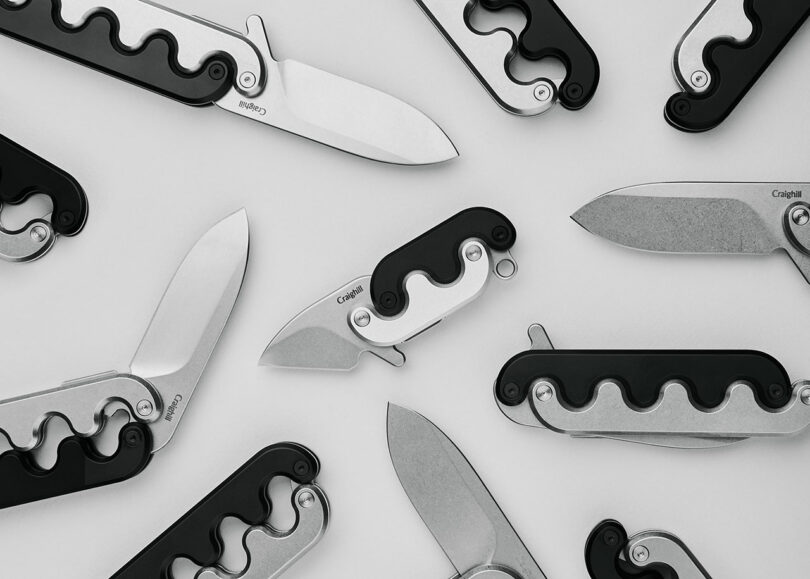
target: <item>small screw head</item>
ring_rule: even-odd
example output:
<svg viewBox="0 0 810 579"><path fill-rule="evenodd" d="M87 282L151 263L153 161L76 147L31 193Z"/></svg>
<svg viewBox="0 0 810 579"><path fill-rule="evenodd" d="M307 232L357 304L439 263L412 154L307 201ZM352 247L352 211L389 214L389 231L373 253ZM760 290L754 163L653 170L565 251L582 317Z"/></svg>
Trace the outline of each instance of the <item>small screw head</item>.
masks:
<svg viewBox="0 0 810 579"><path fill-rule="evenodd" d="M618 545L620 537L618 533L613 529L607 529L603 535L603 540L607 545L612 547Z"/></svg>
<svg viewBox="0 0 810 579"><path fill-rule="evenodd" d="M632 556L635 561L641 563L648 561L650 555L649 551L645 546L639 545L634 548L632 552Z"/></svg>
<svg viewBox="0 0 810 579"><path fill-rule="evenodd" d="M313 506L315 502L315 498L312 492L308 491L303 491L298 497L297 501L300 506L305 509Z"/></svg>
<svg viewBox="0 0 810 579"><path fill-rule="evenodd" d="M545 83L540 83L534 88L533 92L534 96L537 100L541 102L545 102L549 100L553 93L552 88Z"/></svg>
<svg viewBox="0 0 810 579"><path fill-rule="evenodd" d="M708 81L708 76L706 72L701 70L698 70L693 73L691 77L691 82L695 87L700 88L705 87Z"/></svg>
<svg viewBox="0 0 810 579"><path fill-rule="evenodd" d="M810 211L805 207L800 206L793 209L791 213L791 218L794 223L799 226L804 226L810 222Z"/></svg>
<svg viewBox="0 0 810 579"><path fill-rule="evenodd" d="M310 473L310 468L309 464L305 461L302 460L295 463L293 468L295 473L299 476L304 476Z"/></svg>
<svg viewBox="0 0 810 579"><path fill-rule="evenodd" d="M143 399L137 405L136 410L139 416L144 417L148 416L152 413L154 408L152 403L148 400Z"/></svg>
<svg viewBox="0 0 810 579"><path fill-rule="evenodd" d="M536 399L540 402L546 402L552 398L553 394L553 388L549 383L545 382L540 382L535 388L535 395Z"/></svg>
<svg viewBox="0 0 810 579"><path fill-rule="evenodd" d="M371 316L368 312L364 310L360 310L354 314L353 319L355 324L359 327L365 327L369 325L371 320Z"/></svg>
<svg viewBox="0 0 810 579"><path fill-rule="evenodd" d="M800 396L801 401L805 405L810 406L810 387L808 387L801 391Z"/></svg>
<svg viewBox="0 0 810 579"><path fill-rule="evenodd" d="M222 80L225 76L226 72L226 68L222 64L218 63L214 63L209 70L209 76L214 80Z"/></svg>
<svg viewBox="0 0 810 579"><path fill-rule="evenodd" d="M482 250L480 246L476 245L472 245L468 247L465 253L467 259L473 262L477 262L482 256Z"/></svg>
<svg viewBox="0 0 810 579"><path fill-rule="evenodd" d="M133 448L139 445L142 440L142 436L141 432L133 427L129 429L126 433L124 437L125 442L128 447Z"/></svg>
<svg viewBox="0 0 810 579"><path fill-rule="evenodd" d="M240 86L245 89L249 89L253 88L256 84L256 77L253 73L249 72L244 72L239 78Z"/></svg>
<svg viewBox="0 0 810 579"><path fill-rule="evenodd" d="M47 239L48 235L47 229L41 225L37 225L31 229L30 234L32 240L38 243L42 243Z"/></svg>

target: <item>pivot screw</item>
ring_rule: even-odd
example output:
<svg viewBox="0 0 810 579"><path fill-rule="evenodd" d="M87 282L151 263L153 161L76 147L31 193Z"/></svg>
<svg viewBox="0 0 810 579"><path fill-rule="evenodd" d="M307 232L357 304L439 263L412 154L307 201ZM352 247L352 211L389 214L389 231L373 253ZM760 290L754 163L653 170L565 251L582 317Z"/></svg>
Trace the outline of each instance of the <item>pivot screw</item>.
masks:
<svg viewBox="0 0 810 579"><path fill-rule="evenodd" d="M550 384L546 382L540 382L535 388L535 396L538 401L542 402L546 402L552 398L553 394L553 390Z"/></svg>
<svg viewBox="0 0 810 579"><path fill-rule="evenodd" d="M308 491L303 491L298 497L297 501L300 506L305 509L313 506L315 502L315 498L312 492Z"/></svg>
<svg viewBox="0 0 810 579"><path fill-rule="evenodd" d="M239 77L239 81L242 88L249 89L253 88L256 84L256 77L253 73L249 72L245 72Z"/></svg>
<svg viewBox="0 0 810 579"><path fill-rule="evenodd" d="M649 551L645 546L639 545L634 548L632 552L632 556L635 561L641 563L648 561L650 555Z"/></svg>
<svg viewBox="0 0 810 579"><path fill-rule="evenodd" d="M800 398L803 404L809 406L810 406L810 388L805 388L800 394Z"/></svg>
<svg viewBox="0 0 810 579"><path fill-rule="evenodd" d="M38 225L32 228L30 232L31 239L37 243L41 243L45 241L48 237L48 233L45 227Z"/></svg>
<svg viewBox="0 0 810 579"><path fill-rule="evenodd" d="M353 320L355 324L359 327L365 327L369 325L371 320L371 316L368 312L364 310L360 310L354 314Z"/></svg>
<svg viewBox="0 0 810 579"><path fill-rule="evenodd" d="M473 262L477 262L482 256L482 250L480 246L476 245L472 245L466 249L465 255L468 259Z"/></svg>
<svg viewBox="0 0 810 579"><path fill-rule="evenodd" d="M799 226L804 226L810 222L810 212L807 208L803 207L796 207L791 213L791 218L794 223Z"/></svg>
<svg viewBox="0 0 810 579"><path fill-rule="evenodd" d="M698 88L702 88L705 87L708 81L708 74L700 69L692 74L691 79L692 85Z"/></svg>
<svg viewBox="0 0 810 579"><path fill-rule="evenodd" d="M137 405L136 409L139 416L144 417L148 416L152 413L154 408L152 403L147 400L141 400Z"/></svg>
<svg viewBox="0 0 810 579"><path fill-rule="evenodd" d="M303 476L308 475L310 471L310 467L308 463L302 460L295 463L293 468L295 473L299 476Z"/></svg>
<svg viewBox="0 0 810 579"><path fill-rule="evenodd" d="M537 100L541 102L545 102L549 100L552 96L553 92L551 88L548 84L544 83L540 83L535 87L533 92L534 96Z"/></svg>
<svg viewBox="0 0 810 579"><path fill-rule="evenodd" d="M616 531L612 529L608 529L603 535L603 539L605 543L609 546L614 547L618 544L620 539L619 535Z"/></svg>

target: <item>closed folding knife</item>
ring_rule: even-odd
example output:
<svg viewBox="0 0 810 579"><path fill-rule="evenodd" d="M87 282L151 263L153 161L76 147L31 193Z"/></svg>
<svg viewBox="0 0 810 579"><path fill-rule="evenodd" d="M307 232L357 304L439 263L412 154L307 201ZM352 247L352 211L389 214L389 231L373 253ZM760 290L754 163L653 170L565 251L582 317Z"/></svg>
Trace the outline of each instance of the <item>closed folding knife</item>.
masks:
<svg viewBox="0 0 810 579"><path fill-rule="evenodd" d="M477 3L466 0L416 0L422 9L498 104L509 113L524 116L533 116L546 112L558 102L568 110L579 110L588 104L596 92L600 75L599 63L593 50L553 0L480 0L480 5L491 12L513 7L522 10L527 18L527 26L517 39L509 29L500 28L488 33L475 31L469 20L472 6ZM530 82L519 81L509 71L510 64L516 54L534 62L551 57L561 60L567 71L561 78L540 78Z"/></svg>
<svg viewBox="0 0 810 579"><path fill-rule="evenodd" d="M648 184L618 190L599 197L576 212L571 218L590 232L620 245L654 252L688 253L768 254L781 250L785 250L810 284L810 204L807 200L810 195L810 183L735 183L685 182Z"/></svg>
<svg viewBox="0 0 810 579"><path fill-rule="evenodd" d="M453 579L547 579L488 490L466 458L450 439L432 423L417 413L389 403L387 422L388 445L394 468L405 492L422 519L451 562L457 573Z"/></svg>
<svg viewBox="0 0 810 579"><path fill-rule="evenodd" d="M320 469L318 458L306 447L292 443L270 445L254 456L111 577L114 579L172 579L172 563L181 558L189 560L200 568L195 575L195 579L273 579L280 576L317 544L325 533L329 519L329 505L326 495L315 481ZM296 517L295 525L285 533L275 530L270 523L272 508L267 489L275 477L287 477L295 483L291 498ZM241 571L227 569L221 561L224 549L219 530L221 523L227 517L235 517L251 526L244 533L242 543L247 552L247 567Z"/></svg>
<svg viewBox="0 0 810 579"><path fill-rule="evenodd" d="M496 401L504 414L518 424L543 428L577 437L609 438L652 445L685 448L702 448L724 446L754 437L783 437L797 434L810 426L810 381L804 380L792 384L783 366L773 357L758 351L697 350L555 350L543 327L535 324L528 329L533 348L511 358L500 371L495 384Z"/></svg>
<svg viewBox="0 0 810 579"><path fill-rule="evenodd" d="M810 15L810 0L713 0L682 38L675 52L673 66L675 78L683 91L670 98L665 109L665 118L675 128L689 132L701 132L715 128L725 120L753 86Z"/></svg>
<svg viewBox="0 0 810 579"><path fill-rule="evenodd" d="M437 125L414 107L384 93L294 61L276 61L272 55L262 18L255 16L248 18L246 35L196 17L185 15L147 0L0 0L0 33L192 106L216 105L228 111L362 157L390 163L419 165L444 161L458 156L455 147Z"/></svg>
<svg viewBox="0 0 810 579"><path fill-rule="evenodd" d="M483 293L490 278L511 279L518 268L509 251L516 241L516 229L506 217L494 210L480 207L463 211L390 254L379 263L371 276L357 278L315 303L284 326L267 347L260 360L261 364L295 368L349 370L356 367L363 352L369 352L395 366L403 366L405 359L398 346L436 324Z"/></svg>
<svg viewBox="0 0 810 579"><path fill-rule="evenodd" d="M121 372L110 372L68 382L57 388L0 402L0 430L11 443L13 449L0 455L0 509L126 480L141 472L154 454L170 441L187 407L199 379L226 323L240 291L248 258L248 225L246 213L243 209L215 225L194 246L176 272L163 297L128 369ZM56 464L49 471L38 465L31 451L43 443L47 421L56 416L66 419L75 435L60 442ZM102 456L96 449L91 438L102 430L107 416L120 409L126 410L133 420L120 431L118 449L111 457Z"/></svg>
<svg viewBox="0 0 810 579"><path fill-rule="evenodd" d="M623 526L616 521L606 520L596 526L587 540L585 554L587 568L591 579L711 579L709 574L685 544L675 535L661 531L648 531L639 533L629 538Z"/></svg>
<svg viewBox="0 0 810 579"><path fill-rule="evenodd" d="M29 262L40 258L50 251L58 236L75 236L83 230L88 214L88 202L85 193L80 185L72 176L0 134L0 213L5 205L20 205L34 195L41 194L49 198L53 208L51 214L32 220L19 230L14 231L4 228L0 223L0 259L15 262Z"/></svg>

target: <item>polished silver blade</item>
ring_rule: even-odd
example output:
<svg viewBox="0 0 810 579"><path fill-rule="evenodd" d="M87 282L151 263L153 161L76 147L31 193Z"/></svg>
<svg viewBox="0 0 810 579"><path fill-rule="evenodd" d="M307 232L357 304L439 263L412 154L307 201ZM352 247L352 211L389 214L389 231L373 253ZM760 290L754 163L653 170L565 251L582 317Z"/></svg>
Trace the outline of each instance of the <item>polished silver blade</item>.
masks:
<svg viewBox="0 0 810 579"><path fill-rule="evenodd" d="M460 575L484 565L498 565L506 567L524 579L546 579L544 575L481 480L464 456L447 436L423 416L399 406L388 404L388 445L393 464L403 488L417 511Z"/></svg>
<svg viewBox="0 0 810 579"><path fill-rule="evenodd" d="M398 367L405 363L405 357L394 347L377 347L366 342L355 333L348 322L348 317L353 310L361 306L372 307L369 289L371 276L365 276L352 281L312 305L284 326L266 348L260 360L260 364L303 369L350 370L357 366L362 353L367 351Z"/></svg>
<svg viewBox="0 0 810 579"><path fill-rule="evenodd" d="M152 426L154 450L158 450L170 440L230 315L242 285L248 258L249 234L247 215L243 209L222 220L208 231L193 247L177 270L162 299L131 363L131 373L149 381L160 393L163 404L162 415Z"/></svg>
<svg viewBox="0 0 810 579"><path fill-rule="evenodd" d="M248 21L248 38L257 48L264 58L268 71L267 89L255 98L245 97L234 89L216 104L232 112L356 155L383 162L408 165L421 165L441 162L457 157L458 153L446 134L429 118L411 105L380 91L295 61L275 61L272 56L262 19L253 15Z"/></svg>

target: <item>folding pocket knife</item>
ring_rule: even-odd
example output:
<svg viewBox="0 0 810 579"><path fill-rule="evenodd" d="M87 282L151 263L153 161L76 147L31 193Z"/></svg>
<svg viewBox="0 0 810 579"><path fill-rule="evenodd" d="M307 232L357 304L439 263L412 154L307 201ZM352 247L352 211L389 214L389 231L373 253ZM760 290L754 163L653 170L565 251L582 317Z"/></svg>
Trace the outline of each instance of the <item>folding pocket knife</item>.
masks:
<svg viewBox="0 0 810 579"><path fill-rule="evenodd" d="M533 348L511 358L500 371L495 384L496 401L504 414L518 424L545 428L576 437L609 438L652 445L685 448L702 448L722 446L755 437L781 437L795 435L810 426L810 381L804 380L792 384L783 366L771 356L757 351L703 350L555 350L542 326L535 324L528 329Z"/></svg>
<svg viewBox="0 0 810 579"><path fill-rule="evenodd" d="M308 448L292 443L282 443L269 446L259 452L113 575L111 579L171 579L173 562L183 557L202 568L195 574L195 579L273 579L280 576L319 542L327 528L330 510L326 495L315 481L320 469L318 458ZM248 567L241 571L228 570L220 561L225 549L219 533L219 526L226 517L235 517L252 526L244 532L243 545L247 552ZM267 493L270 482L277 477L288 477L296 485L291 498L296 517L294 527L281 533L270 525L272 506Z"/></svg>
<svg viewBox="0 0 810 579"><path fill-rule="evenodd" d="M362 157L390 163L419 165L444 161L458 156L455 148L439 127L415 108L387 94L294 61L276 61L272 55L263 21L258 15L249 17L245 35L199 18L180 13L147 0L0 0L0 33L192 106L216 105L228 111Z"/></svg>
<svg viewBox="0 0 810 579"><path fill-rule="evenodd" d="M0 259L15 262L29 262L44 256L53 246L58 236L75 236L83 230L88 214L88 200L81 186L72 176L0 134L0 213L4 205L20 205L34 195L43 194L50 198L53 209L50 215L31 221L20 230L12 231L0 225Z"/></svg>
<svg viewBox="0 0 810 579"><path fill-rule="evenodd" d="M393 465L402 486L416 510L457 571L453 579L547 579L488 490L466 458L450 439L432 423L417 413L389 403L387 422L388 445Z"/></svg>
<svg viewBox="0 0 810 579"><path fill-rule="evenodd" d="M732 183L686 182L648 184L618 190L601 196L583 207L572 216L573 220L590 232L620 245L656 252L689 253L769 254L781 249L787 253L810 284L810 204L807 200L810 195L810 183Z"/></svg>
<svg viewBox="0 0 810 579"><path fill-rule="evenodd" d="M810 15L810 0L711 0L710 4L682 38L675 52L673 68L676 79L683 91L670 97L665 109L665 118L675 128L689 132L701 132L715 128L727 118Z"/></svg>
<svg viewBox="0 0 810 579"><path fill-rule="evenodd" d="M57 388L0 402L0 430L11 443L13 449L0 455L0 509L126 480L142 472L154 454L169 442L185 411L199 379L226 324L241 288L248 257L248 225L246 212L242 210L216 224L194 246L176 272L157 309L128 370L121 372L110 372L68 382ZM44 442L46 423L55 416L66 419L75 435L60 442L56 464L48 471L39 466L31 452ZM120 430L118 450L110 457L103 456L95 448L91 438L103 429L107 416L117 409L127 410L133 420Z"/></svg>
<svg viewBox="0 0 810 579"><path fill-rule="evenodd" d="M395 366L403 366L405 359L398 346L440 322L443 318L477 298L485 289L490 278L509 279L516 275L517 267L509 252L516 240L516 231L510 221L496 210L478 207L462 211L384 258L371 275L357 278L314 304L286 324L265 349L259 364L294 368L350 370L357 366L362 352L369 352Z"/></svg>
<svg viewBox="0 0 810 579"><path fill-rule="evenodd" d="M416 0L422 9L498 104L506 111L520 116L533 116L549 111L558 100L565 109L579 110L588 104L596 92L600 75L599 63L593 50L553 0ZM501 28L486 34L476 31L470 23L470 14L478 1L485 9L496 11L506 8L518 8L526 14L528 23L526 28L517 39L509 29ZM509 71L510 62L517 53L528 60L537 61L550 57L558 58L566 67L566 74L561 78L541 78L531 82L518 81Z"/></svg>
<svg viewBox="0 0 810 579"><path fill-rule="evenodd" d="M586 543L585 555L587 568L591 579L711 579L709 574L684 543L675 535L661 531L646 531L629 538L623 526L615 520L605 520L593 530Z"/></svg>

